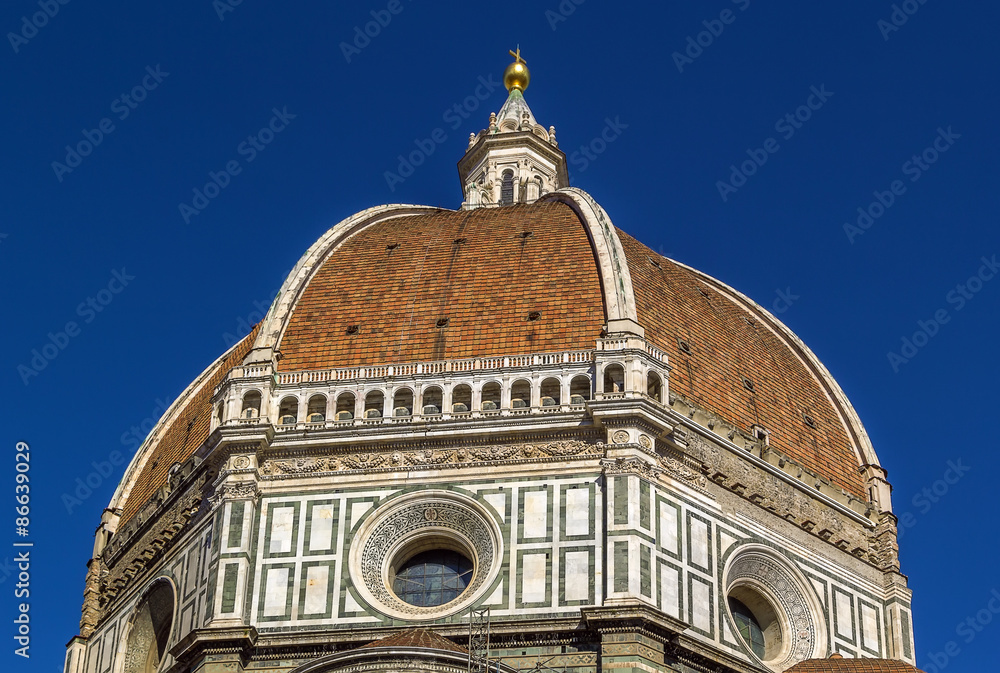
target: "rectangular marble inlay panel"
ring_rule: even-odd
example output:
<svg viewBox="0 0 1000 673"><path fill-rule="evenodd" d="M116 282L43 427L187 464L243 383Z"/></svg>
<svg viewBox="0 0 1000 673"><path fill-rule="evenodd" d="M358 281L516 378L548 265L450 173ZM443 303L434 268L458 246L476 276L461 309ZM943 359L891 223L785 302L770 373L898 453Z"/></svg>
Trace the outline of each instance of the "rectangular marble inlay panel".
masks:
<svg viewBox="0 0 1000 673"><path fill-rule="evenodd" d="M307 567L305 580L306 584L305 595L304 614L321 614L326 612L328 595L328 581L330 569L325 565Z"/></svg>
<svg viewBox="0 0 1000 673"><path fill-rule="evenodd" d="M572 488L565 491L566 519L566 525L565 534L571 536L586 535L590 534L590 490L586 488Z"/></svg>
<svg viewBox="0 0 1000 673"><path fill-rule="evenodd" d="M537 554L524 554L522 558L522 603L528 603L544 602L545 598L547 561L545 552Z"/></svg>
<svg viewBox="0 0 1000 673"><path fill-rule="evenodd" d="M590 595L590 584L591 580L589 563L590 553L586 551L565 552L565 597L566 601L587 600Z"/></svg>
<svg viewBox="0 0 1000 673"><path fill-rule="evenodd" d="M326 505L317 505L312 508L312 515L310 528L309 547L310 551L324 550L328 550L332 548L332 539L334 506L331 503Z"/></svg>
<svg viewBox="0 0 1000 673"><path fill-rule="evenodd" d="M286 600L289 577L289 568L272 568L268 569L266 577L264 608L263 612L264 616L279 616L286 614Z"/></svg>
<svg viewBox="0 0 1000 673"><path fill-rule="evenodd" d="M291 551L294 515L295 511L293 507L276 507L271 510L271 533L269 550L271 554L282 553L287 553Z"/></svg>
<svg viewBox="0 0 1000 673"><path fill-rule="evenodd" d="M531 491L524 493L524 514L523 533L525 538L546 537L548 532L547 501L547 491Z"/></svg>

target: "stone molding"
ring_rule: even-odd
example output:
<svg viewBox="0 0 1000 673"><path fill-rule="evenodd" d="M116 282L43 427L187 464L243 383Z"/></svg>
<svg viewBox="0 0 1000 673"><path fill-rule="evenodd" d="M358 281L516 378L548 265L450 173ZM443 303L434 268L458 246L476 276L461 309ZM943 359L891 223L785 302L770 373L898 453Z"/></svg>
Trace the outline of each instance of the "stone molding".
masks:
<svg viewBox="0 0 1000 673"><path fill-rule="evenodd" d="M347 472L397 471L411 467L430 468L456 468L469 467L484 463L509 464L558 458L562 460L593 458L604 454L604 444L577 440L560 440L534 444L530 443L471 445L454 448L431 448L412 450L386 450L339 454L326 457L305 457L282 459L276 458L266 459L260 464L259 473L262 481Z"/></svg>

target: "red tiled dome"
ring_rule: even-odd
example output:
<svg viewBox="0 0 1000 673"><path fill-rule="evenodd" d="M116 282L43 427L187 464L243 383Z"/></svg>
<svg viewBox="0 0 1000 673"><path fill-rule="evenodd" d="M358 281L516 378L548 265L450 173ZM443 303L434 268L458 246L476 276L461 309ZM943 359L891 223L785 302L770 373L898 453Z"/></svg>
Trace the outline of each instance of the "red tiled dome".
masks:
<svg viewBox="0 0 1000 673"><path fill-rule="evenodd" d="M353 366L592 349L616 310L629 309L648 340L668 354L671 367L670 391L747 431L756 424L769 430L771 447L862 500L866 497L860 466L875 461L861 425L843 394L809 350L764 309L717 280L660 256L609 223L588 224L579 207L582 191L564 190L533 204L457 211L403 206L365 210L330 230L306 255L286 282L282 298L251 335L201 377L210 379L184 393L178 412L165 414L166 426L153 429L157 439L131 467L117 498L127 521L166 480L170 466L191 456L208 437L211 389L254 348L277 348L279 372L295 372ZM611 249L598 245L598 234L613 242ZM678 338L688 343L690 352L680 349ZM743 378L753 381L754 392L747 390Z"/></svg>

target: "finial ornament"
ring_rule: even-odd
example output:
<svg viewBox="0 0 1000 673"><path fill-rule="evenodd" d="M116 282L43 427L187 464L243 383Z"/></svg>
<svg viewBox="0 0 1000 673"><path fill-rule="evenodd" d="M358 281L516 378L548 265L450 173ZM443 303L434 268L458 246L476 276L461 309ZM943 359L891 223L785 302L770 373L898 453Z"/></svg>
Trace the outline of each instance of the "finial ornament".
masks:
<svg viewBox="0 0 1000 673"><path fill-rule="evenodd" d="M504 84L508 92L517 89L522 92L527 88L530 80L530 75L525 60L521 57L519 45L516 51L509 50L510 55L514 57L515 61L506 67L504 74Z"/></svg>

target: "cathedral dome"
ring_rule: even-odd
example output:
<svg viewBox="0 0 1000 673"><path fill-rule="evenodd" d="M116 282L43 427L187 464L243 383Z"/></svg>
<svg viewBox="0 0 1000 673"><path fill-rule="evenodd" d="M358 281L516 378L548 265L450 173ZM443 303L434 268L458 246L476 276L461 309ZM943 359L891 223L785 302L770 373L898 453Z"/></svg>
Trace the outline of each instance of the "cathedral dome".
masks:
<svg viewBox="0 0 1000 673"><path fill-rule="evenodd" d="M720 433L739 433L834 491L863 507L868 498L864 470L878 464L867 436L841 389L814 355L787 327L750 299L712 277L660 255L611 224L609 216L585 192L566 187L533 203L459 211L415 206L384 206L353 215L330 230L309 250L289 276L264 323L201 376L165 416L134 463L117 503L126 520L167 480L169 467L190 457L210 437L213 391L234 365L275 358L274 372L282 380L348 380L365 368L423 366L427 372L457 366L482 367L482 360L592 351L606 338L628 333L642 335L650 347L662 353L669 368L669 407L681 409Z"/></svg>
<svg viewBox="0 0 1000 673"><path fill-rule="evenodd" d="M651 671L686 669L783 672L835 654L913 660L910 594L900 570L890 487L860 420L841 389L808 347L768 311L726 283L655 252L622 229L588 192L569 186L565 155L523 100L524 79L470 143L458 166L464 200L458 210L403 204L379 205L349 216L323 233L292 268L262 321L202 373L172 404L137 451L103 516L88 569L80 635L69 644L66 673L190 671L220 652L265 673L354 673L410 666L444 671L597 670L622 665Z"/></svg>

